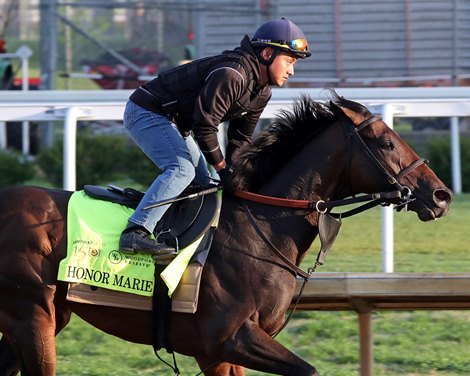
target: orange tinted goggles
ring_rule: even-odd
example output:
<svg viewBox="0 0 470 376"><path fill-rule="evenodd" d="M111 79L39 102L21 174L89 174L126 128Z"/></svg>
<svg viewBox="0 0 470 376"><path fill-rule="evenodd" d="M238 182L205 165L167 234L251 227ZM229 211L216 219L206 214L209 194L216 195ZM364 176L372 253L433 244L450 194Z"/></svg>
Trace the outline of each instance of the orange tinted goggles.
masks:
<svg viewBox="0 0 470 376"><path fill-rule="evenodd" d="M298 38L300 39L296 39L289 41L275 41L269 40L259 39L256 41L260 42L277 46L284 48L287 48L293 51L303 52L307 52L308 50L308 44L306 40L302 39Z"/></svg>

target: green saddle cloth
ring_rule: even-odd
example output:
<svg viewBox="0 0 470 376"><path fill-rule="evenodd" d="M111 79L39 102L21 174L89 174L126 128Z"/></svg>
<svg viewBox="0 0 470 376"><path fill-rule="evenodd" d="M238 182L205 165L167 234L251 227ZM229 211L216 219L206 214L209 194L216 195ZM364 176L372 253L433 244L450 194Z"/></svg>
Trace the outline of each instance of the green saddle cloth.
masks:
<svg viewBox="0 0 470 376"><path fill-rule="evenodd" d="M119 238L134 210L122 205L92 198L87 195L81 190L72 194L68 207L67 257L60 262L58 275L58 279L62 281L83 283L88 285L146 296L152 296L154 289L154 275L155 269L153 256L144 254L129 255L121 253L118 249ZM180 251L178 255L166 268L160 275L167 285L171 296L176 288L191 258L197 249L202 237Z"/></svg>

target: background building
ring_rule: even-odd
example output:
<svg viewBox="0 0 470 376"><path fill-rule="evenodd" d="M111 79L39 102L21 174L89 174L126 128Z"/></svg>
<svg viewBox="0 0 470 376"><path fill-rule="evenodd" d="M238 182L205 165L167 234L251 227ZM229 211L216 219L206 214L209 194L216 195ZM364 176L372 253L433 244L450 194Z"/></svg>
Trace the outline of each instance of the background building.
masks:
<svg viewBox="0 0 470 376"><path fill-rule="evenodd" d="M197 51L200 56L209 55L236 43L242 34L254 31L258 24L268 18L284 16L290 18L304 30L310 43L313 58L297 66L295 81L317 86L328 84L353 86L362 85L374 85L465 84L462 80L470 78L470 0L464 0L311 0L280 0L276 1L217 1L220 9L210 10L209 2L205 1L208 12L197 12ZM230 23L223 7L224 2L227 8L232 8Z"/></svg>
<svg viewBox="0 0 470 376"><path fill-rule="evenodd" d="M261 23L269 19L284 16L290 18L304 30L308 38L313 55L307 62L298 65L295 78L289 81L290 85L314 86L465 85L470 77L470 0L214 0L17 0L0 0L0 8L12 4L15 16L8 24L7 36L26 40L40 39L44 47L46 38L56 42L57 51L45 48L38 54L44 56L50 50L57 65L52 70L70 71L80 69L83 59L93 59L106 52L92 40L117 51L139 47L164 53L172 65L183 59L186 46L193 48L195 57L202 57L235 47L245 34L252 34ZM88 37L67 25L64 18L86 33ZM43 65L54 63L50 60L41 63L44 72L52 69ZM4 24L6 12L2 12L0 22ZM58 17L49 17L57 13Z"/></svg>

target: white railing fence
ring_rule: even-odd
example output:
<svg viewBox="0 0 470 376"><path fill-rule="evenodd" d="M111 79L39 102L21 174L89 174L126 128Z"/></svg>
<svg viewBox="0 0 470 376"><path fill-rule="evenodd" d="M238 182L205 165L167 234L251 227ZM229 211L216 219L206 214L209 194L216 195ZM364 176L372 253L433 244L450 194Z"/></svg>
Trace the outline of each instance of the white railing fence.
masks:
<svg viewBox="0 0 470 376"><path fill-rule="evenodd" d="M42 122L61 121L64 125L64 160L63 189L76 190L76 133L78 120L121 120L126 101L132 91L124 90L111 90L109 91L36 91L16 92L12 91L0 92L0 148L6 146L6 122L15 121L23 122L34 121ZM437 88L338 88L337 93L349 99L363 103L373 112L381 114L386 123L393 127L394 117L451 117L450 135L451 139L452 179L452 190L458 194L462 192L459 140L460 135L459 118L470 117L470 88L462 87L441 87ZM314 99L327 100L327 93L324 89L298 88L287 88L285 89L273 89L273 98L261 116L265 119L273 118L277 111L288 108L301 94L307 94ZM384 208L382 214L382 268L384 272L393 272L393 215L392 208ZM23 143L27 141L23 134Z"/></svg>

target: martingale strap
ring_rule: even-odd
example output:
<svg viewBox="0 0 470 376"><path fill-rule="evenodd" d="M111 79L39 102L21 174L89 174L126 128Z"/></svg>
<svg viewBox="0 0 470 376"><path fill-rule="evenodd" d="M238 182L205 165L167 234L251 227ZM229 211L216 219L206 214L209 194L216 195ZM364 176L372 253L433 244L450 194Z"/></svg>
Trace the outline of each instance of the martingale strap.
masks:
<svg viewBox="0 0 470 376"><path fill-rule="evenodd" d="M312 271L305 272L301 269L294 263L285 256L266 236L258 225L251 211L244 201L244 207L245 211L248 215L248 218L260 237L275 253L285 264L290 272L296 276L300 276L306 280L310 277Z"/></svg>

